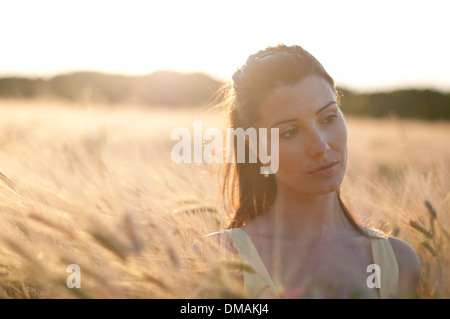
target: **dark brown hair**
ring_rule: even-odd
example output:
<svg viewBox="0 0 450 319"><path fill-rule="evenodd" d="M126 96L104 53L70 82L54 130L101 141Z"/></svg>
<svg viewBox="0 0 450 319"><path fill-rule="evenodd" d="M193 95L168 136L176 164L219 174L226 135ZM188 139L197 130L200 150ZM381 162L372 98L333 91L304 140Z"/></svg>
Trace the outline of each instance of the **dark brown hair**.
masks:
<svg viewBox="0 0 450 319"><path fill-rule="evenodd" d="M244 65L234 73L232 80L221 89L222 102L220 104L227 116L227 127L248 129L257 121L259 113L258 108L261 102L276 88L283 85L294 85L309 75L316 75L326 80L334 90L336 98L339 104L339 95L335 87L335 83L318 60L300 46L291 46L279 45L274 47L269 47L250 56ZM232 216L229 228L240 227L266 210L273 204L277 191L275 179L272 174L266 179L260 172L261 164L259 160L255 163L250 163L248 156L250 149L246 144L245 153L245 163L237 163L237 154L234 150L234 163L225 163L221 191L225 203L230 203L230 207L225 204L225 208ZM354 228L363 235L367 235L363 228L356 220L342 200L338 188L337 193L340 205L345 215ZM236 147L237 140L233 141Z"/></svg>

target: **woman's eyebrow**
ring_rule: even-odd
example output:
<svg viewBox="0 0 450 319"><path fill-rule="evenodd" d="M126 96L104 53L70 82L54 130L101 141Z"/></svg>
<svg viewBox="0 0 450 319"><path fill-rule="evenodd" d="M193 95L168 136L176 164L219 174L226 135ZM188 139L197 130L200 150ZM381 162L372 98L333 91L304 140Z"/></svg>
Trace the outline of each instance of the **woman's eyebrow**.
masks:
<svg viewBox="0 0 450 319"><path fill-rule="evenodd" d="M331 101L325 105L318 110L316 111L316 115L320 114L322 111L334 104L338 104L337 103L336 101ZM293 122L298 120L298 118L290 118L292 119L288 119L280 121L277 122L272 125L271 128L278 125L289 122Z"/></svg>
<svg viewBox="0 0 450 319"><path fill-rule="evenodd" d="M334 104L338 104L337 103L336 101L330 101L330 102L326 104L326 105L322 107L317 111L316 110L316 115L317 115L330 106Z"/></svg>
<svg viewBox="0 0 450 319"><path fill-rule="evenodd" d="M290 119L279 121L273 124L271 127L272 129L275 126L277 126L284 123L288 122L292 122L297 121L297 118L293 118L291 119Z"/></svg>

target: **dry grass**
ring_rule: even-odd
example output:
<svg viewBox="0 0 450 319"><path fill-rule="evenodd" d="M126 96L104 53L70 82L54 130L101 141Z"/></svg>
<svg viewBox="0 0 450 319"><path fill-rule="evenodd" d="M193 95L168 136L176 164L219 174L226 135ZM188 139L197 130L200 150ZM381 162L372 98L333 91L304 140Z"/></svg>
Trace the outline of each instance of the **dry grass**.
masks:
<svg viewBox="0 0 450 319"><path fill-rule="evenodd" d="M135 105L111 109L100 106L78 106L52 102L0 101L0 298L202 298L243 297L235 284L232 269L243 267L236 259L218 252L216 247L207 247L210 258L200 260L191 248L192 243L203 238L204 234L221 229L226 219L218 195L216 168L198 164L178 165L171 163L170 152L173 142L169 139L172 129L182 126L191 127L198 114L191 110L171 111L162 109L148 110ZM350 207L363 222L409 241L419 254L423 267L420 298L450 298L449 256L449 212L450 150L445 146L450 137L450 123L428 123L413 121L357 119L349 118L349 170L343 186L343 194ZM77 263L81 268L81 289L68 289L66 267ZM213 114L202 118L210 127L224 125Z"/></svg>

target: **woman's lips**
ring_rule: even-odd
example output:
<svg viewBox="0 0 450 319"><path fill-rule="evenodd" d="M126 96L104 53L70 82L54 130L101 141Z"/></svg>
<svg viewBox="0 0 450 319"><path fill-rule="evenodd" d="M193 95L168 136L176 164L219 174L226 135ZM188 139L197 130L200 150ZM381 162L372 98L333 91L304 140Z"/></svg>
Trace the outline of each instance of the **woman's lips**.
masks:
<svg viewBox="0 0 450 319"><path fill-rule="evenodd" d="M338 161L333 161L326 163L317 167L307 173L314 175L327 175L333 173L337 167Z"/></svg>

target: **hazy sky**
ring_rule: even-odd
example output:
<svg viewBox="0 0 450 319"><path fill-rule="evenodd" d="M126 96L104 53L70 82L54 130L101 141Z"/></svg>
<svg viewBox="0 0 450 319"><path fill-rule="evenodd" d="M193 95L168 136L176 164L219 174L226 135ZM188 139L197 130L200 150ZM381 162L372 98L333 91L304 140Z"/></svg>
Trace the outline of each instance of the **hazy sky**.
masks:
<svg viewBox="0 0 450 319"><path fill-rule="evenodd" d="M402 0L353 1L339 0L277 1L223 0L144 1L130 0L0 0L0 76L23 75L43 77L74 70L95 70L115 73L144 74L163 69L179 70L184 72L201 71L222 79L230 78L236 68L244 63L248 55L266 47L280 43L301 45L318 58L340 86L369 91L408 87L427 87L450 91L450 0L406 1Z"/></svg>

